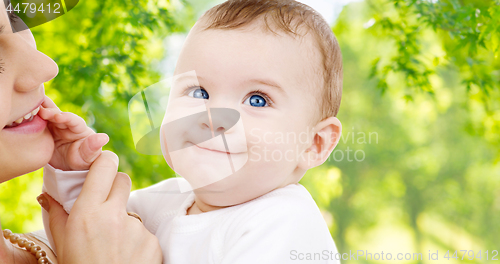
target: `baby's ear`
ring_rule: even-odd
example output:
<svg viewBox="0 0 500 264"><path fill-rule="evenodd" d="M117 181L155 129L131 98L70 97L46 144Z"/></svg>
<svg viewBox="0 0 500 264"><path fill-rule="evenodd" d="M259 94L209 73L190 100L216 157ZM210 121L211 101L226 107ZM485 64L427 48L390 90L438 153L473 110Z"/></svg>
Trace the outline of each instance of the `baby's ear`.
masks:
<svg viewBox="0 0 500 264"><path fill-rule="evenodd" d="M320 165L324 163L328 158L331 153L338 143L340 139L342 130L342 126L340 121L335 117L330 117L323 120L316 125L314 129L312 144L304 153L304 159L301 159L299 166L306 170Z"/></svg>

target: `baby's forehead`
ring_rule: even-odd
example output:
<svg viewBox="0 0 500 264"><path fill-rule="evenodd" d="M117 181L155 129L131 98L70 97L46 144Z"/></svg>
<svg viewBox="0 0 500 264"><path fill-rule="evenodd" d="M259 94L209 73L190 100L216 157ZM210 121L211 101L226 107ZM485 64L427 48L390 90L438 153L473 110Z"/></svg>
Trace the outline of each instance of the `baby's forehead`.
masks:
<svg viewBox="0 0 500 264"><path fill-rule="evenodd" d="M256 38L272 38L277 39L282 43L283 47L294 45L299 48L294 53L289 56L302 57L308 57L304 64L296 65L301 68L305 78L308 78L309 82L314 80L314 87L317 88L323 81L322 75L323 69L321 51L315 35L311 31L312 29L304 25L298 26L293 33L285 30L271 23L266 23L265 19L258 19L250 23L240 27L234 28L206 28L210 25L201 18L191 30L190 35L199 34L208 34L222 32L225 34L252 34ZM265 41L259 44L271 46L275 43ZM224 40L221 37L221 46ZM203 40L203 35L199 40ZM203 45L200 41L198 45ZM238 59L236 56L234 59Z"/></svg>
<svg viewBox="0 0 500 264"><path fill-rule="evenodd" d="M294 30L288 30L270 19L265 19L264 17L260 17L250 22L238 27L215 27L202 17L196 23L191 30L190 34L195 33L204 32L212 30L221 30L229 32L243 32L269 34L278 37L287 37L291 40L296 41L303 42L312 49L313 47L318 48L317 41L313 33L313 29L304 24L298 24L292 28Z"/></svg>

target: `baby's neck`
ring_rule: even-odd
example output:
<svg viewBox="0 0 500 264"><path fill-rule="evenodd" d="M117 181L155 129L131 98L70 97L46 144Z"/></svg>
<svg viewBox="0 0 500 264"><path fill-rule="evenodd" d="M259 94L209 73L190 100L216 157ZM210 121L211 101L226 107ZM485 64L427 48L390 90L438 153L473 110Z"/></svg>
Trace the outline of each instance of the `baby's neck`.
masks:
<svg viewBox="0 0 500 264"><path fill-rule="evenodd" d="M185 214L190 215L191 215L203 213L196 205L195 201L192 206L187 209L187 213Z"/></svg>
<svg viewBox="0 0 500 264"><path fill-rule="evenodd" d="M199 214L203 213L220 209L226 207L214 206L210 205L202 202L195 197L195 199L192 205L187 210L186 214L189 215Z"/></svg>

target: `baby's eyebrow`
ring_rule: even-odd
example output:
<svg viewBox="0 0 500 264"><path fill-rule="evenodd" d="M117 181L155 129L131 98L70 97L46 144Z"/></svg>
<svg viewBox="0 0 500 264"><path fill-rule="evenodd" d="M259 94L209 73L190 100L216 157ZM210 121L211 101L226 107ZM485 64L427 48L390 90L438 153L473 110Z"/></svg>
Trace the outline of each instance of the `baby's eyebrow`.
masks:
<svg viewBox="0 0 500 264"><path fill-rule="evenodd" d="M256 78L258 79L250 79L244 82L249 83L253 83L260 84L276 88L282 93L286 94L284 90L281 85L280 85L276 82L270 79L262 79Z"/></svg>
<svg viewBox="0 0 500 264"><path fill-rule="evenodd" d="M252 79L244 80L243 83L248 84L259 84L264 85L275 88L277 90L282 93L286 95L286 93L282 86L275 81L271 79L265 78L256 78ZM193 76L181 76L180 78L176 79L176 82L180 82L184 80L185 79L194 79ZM196 82L200 81L203 82L208 83L211 82L207 80L200 76L196 76Z"/></svg>

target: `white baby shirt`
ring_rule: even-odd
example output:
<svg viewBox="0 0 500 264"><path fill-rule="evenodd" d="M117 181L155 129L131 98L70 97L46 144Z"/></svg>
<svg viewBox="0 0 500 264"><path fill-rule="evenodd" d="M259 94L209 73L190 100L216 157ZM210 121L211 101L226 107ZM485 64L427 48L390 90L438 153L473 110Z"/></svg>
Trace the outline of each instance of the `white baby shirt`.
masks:
<svg viewBox="0 0 500 264"><path fill-rule="evenodd" d="M171 178L144 189L132 192L126 210L139 214L143 220L145 227L159 239L164 258L163 263L174 264L187 264L208 263L212 264L281 263L339 263L336 248L327 226L317 206L308 191L301 184L293 184L277 189L257 198L242 204L194 215L186 215L186 210L194 203L194 192L180 193L178 181L187 184L183 178ZM44 172L44 190L62 205L69 212L81 189L87 172L64 172L46 165ZM48 226L47 216L44 212L44 222L48 237L53 245Z"/></svg>

